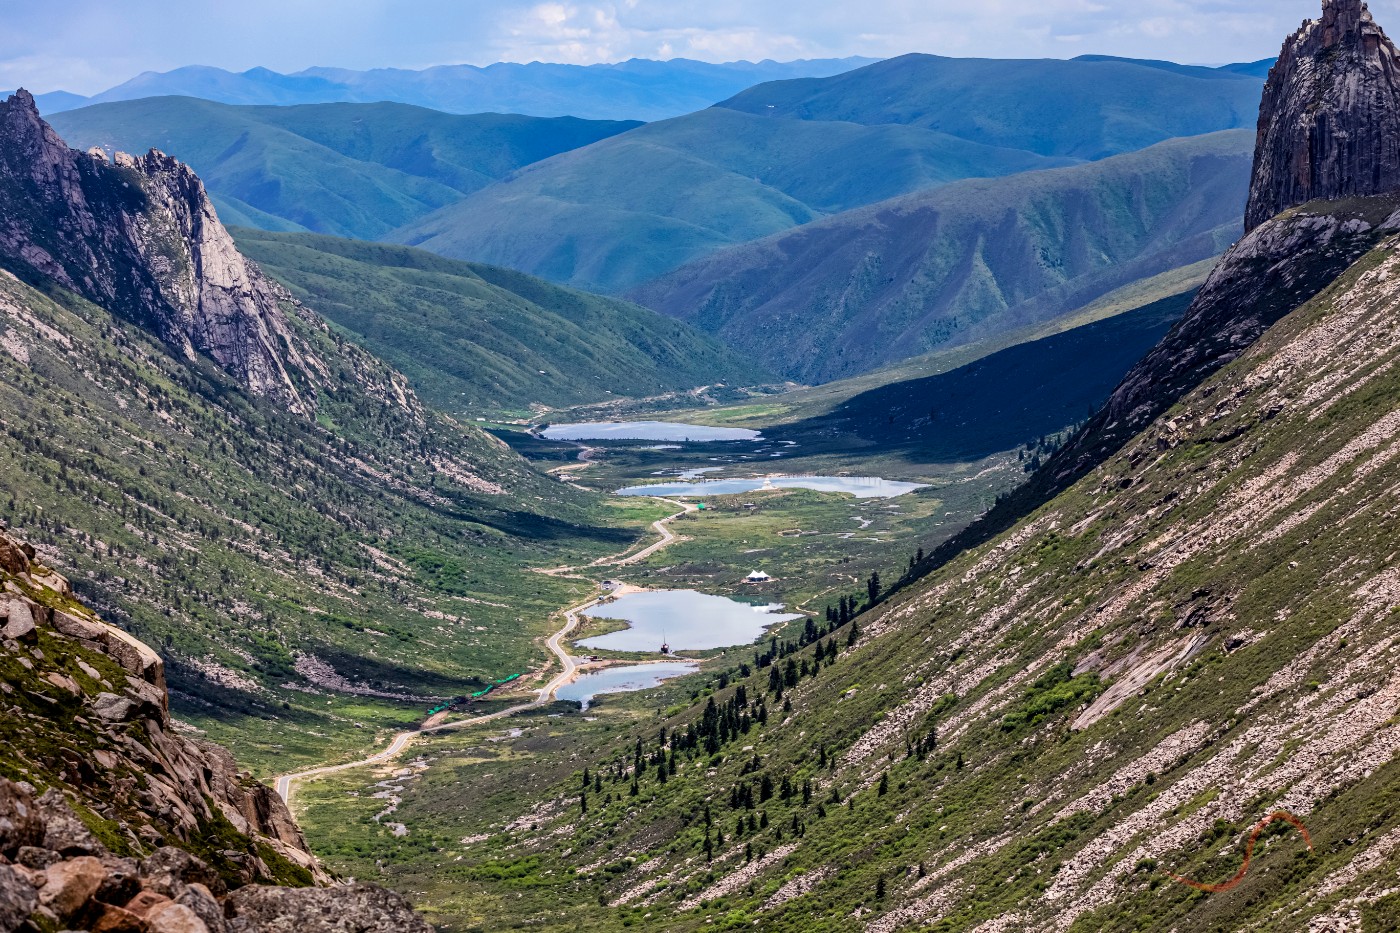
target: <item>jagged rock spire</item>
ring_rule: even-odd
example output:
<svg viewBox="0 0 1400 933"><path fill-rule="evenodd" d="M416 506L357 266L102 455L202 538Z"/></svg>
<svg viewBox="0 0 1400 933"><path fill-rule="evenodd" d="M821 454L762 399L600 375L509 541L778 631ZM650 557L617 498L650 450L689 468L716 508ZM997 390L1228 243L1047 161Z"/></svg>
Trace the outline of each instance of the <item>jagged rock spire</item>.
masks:
<svg viewBox="0 0 1400 933"><path fill-rule="evenodd" d="M118 153L113 165L102 155L72 151L38 113L33 96L22 89L0 104L0 260L25 266L114 313L151 329L183 357L207 356L256 395L271 398L293 413L308 414L315 406L297 390L291 372L311 369L294 345L277 288L240 255L193 169L155 150L140 158Z"/></svg>
<svg viewBox="0 0 1400 933"><path fill-rule="evenodd" d="M1361 0L1324 0L1322 17L1307 22L1287 40L1266 85L1261 109L1253 179L1246 216L1246 230L1252 230L1285 209L1313 200L1375 195L1400 189L1400 54Z"/></svg>

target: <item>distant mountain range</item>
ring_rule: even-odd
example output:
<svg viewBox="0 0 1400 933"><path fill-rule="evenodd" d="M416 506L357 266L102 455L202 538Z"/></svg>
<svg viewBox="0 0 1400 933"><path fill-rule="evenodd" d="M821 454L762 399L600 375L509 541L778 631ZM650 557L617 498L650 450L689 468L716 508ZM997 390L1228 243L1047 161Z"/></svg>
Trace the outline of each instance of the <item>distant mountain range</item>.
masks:
<svg viewBox="0 0 1400 933"><path fill-rule="evenodd" d="M514 113L538 116L567 116L603 120L659 120L699 110L761 82L794 78L831 76L869 64L877 59L853 57L844 59L711 63L682 59L663 61L635 59L619 63L588 66L546 63L439 66L422 70L313 68L287 75L261 67L238 73L207 66L190 66L163 73L148 72L90 98L64 92L36 95L42 113L50 115L88 105L160 96L184 96L231 104L276 105L346 102L394 102L412 104L451 113Z"/></svg>
<svg viewBox="0 0 1400 933"><path fill-rule="evenodd" d="M970 177L990 177L1064 165L1070 162L1015 149L992 147L928 129L896 125L864 126L851 122L810 122L770 119L719 107L637 129L540 163L388 235L388 239L452 256L508 266L573 286L608 293L621 292L723 248L751 241L876 201Z"/></svg>
<svg viewBox="0 0 1400 933"><path fill-rule="evenodd" d="M454 115L403 104L331 104L292 106L232 106L184 97L164 97L90 107L57 115L51 123L77 147L140 152L156 147L190 164L207 183L224 221L274 230L305 231L374 239L435 209L453 203L535 161L635 128L637 123L490 114Z"/></svg>
<svg viewBox="0 0 1400 933"><path fill-rule="evenodd" d="M1050 317L1137 277L1218 254L1239 231L1235 221L1247 179L1248 133L1221 152L1221 141L1165 149L1144 163L1145 171L1086 172L1079 187L1043 170L1094 162L1180 138L1254 126L1266 62L1213 68L1094 56L1069 61L960 59L912 54L833 75L766 81L692 114L650 123L491 115L453 115L404 104L230 105L180 96L107 103L58 114L52 122L74 145L140 152L154 146L192 164L205 179L225 221L274 231L320 233L420 247L450 258L510 268L564 285L614 295L629 294L712 333L782 375L805 381L845 377L901 358ZM1083 226L1083 241L1104 247L1037 260L1037 243L1066 241L1044 225L1070 221ZM634 63L612 69L664 87L683 64ZM1020 259L1005 263L979 243L1010 224ZM1015 181L987 183L939 197L941 185L1015 175ZM225 77L195 92L237 99ZM1205 179L1183 187L1181 171L1201 171ZM818 352L839 337L844 354ZM1050 221L1025 212L1044 208Z"/></svg>
<svg viewBox="0 0 1400 933"><path fill-rule="evenodd" d="M988 145L1021 149L1041 154L1092 160L1144 147L1170 138L1248 126L1256 122L1262 83L1257 75L1237 71L1238 66L1207 68L1093 55L1069 61L965 59L909 54L834 77L792 80L758 85L722 103L720 107L773 117L879 125L892 123L930 129Z"/></svg>
<svg viewBox="0 0 1400 933"><path fill-rule="evenodd" d="M956 59L910 54L838 76L765 83L705 111L634 130L531 166L515 176L406 226L387 238L459 258L505 265L581 288L620 293L718 250L870 204L966 178L993 177L1105 158L1175 138L1253 126L1262 85L1258 78L1233 71L1111 59L1017 61Z"/></svg>

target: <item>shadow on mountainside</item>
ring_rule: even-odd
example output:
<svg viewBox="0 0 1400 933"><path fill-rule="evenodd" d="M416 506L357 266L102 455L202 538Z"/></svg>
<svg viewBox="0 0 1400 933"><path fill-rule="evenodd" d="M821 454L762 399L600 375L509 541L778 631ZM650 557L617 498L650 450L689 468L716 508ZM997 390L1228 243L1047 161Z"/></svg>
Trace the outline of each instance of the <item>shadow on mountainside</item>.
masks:
<svg viewBox="0 0 1400 933"><path fill-rule="evenodd" d="M976 461L1063 430L1095 412L1130 368L1167 333L1188 307L1193 291L1155 302L1140 309L996 353L939 375L887 385L858 395L833 412L766 431L776 440L795 441L806 449L827 449L846 442L852 450L874 447L924 463Z"/></svg>

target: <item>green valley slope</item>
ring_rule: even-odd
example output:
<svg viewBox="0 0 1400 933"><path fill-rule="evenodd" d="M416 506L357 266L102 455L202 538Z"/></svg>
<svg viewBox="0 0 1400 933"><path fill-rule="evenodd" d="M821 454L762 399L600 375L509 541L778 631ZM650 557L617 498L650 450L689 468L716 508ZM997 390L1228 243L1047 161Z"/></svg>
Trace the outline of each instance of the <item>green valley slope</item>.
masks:
<svg viewBox="0 0 1400 933"><path fill-rule="evenodd" d="M756 239L833 214L964 178L986 178L1111 156L1180 137L1252 125L1261 87L1258 77L1225 71L1126 61L996 61L907 56L832 77L770 82L708 110L657 123L529 168L517 177L393 233L389 238L458 258L496 263L587 289L618 293L727 246Z"/></svg>
<svg viewBox="0 0 1400 933"><path fill-rule="evenodd" d="M763 237L849 208L968 177L991 177L1066 163L1026 152L985 146L921 128L771 120L714 107L689 116L653 124L541 163L394 233L388 238L450 256L504 265L567 284L607 292L622 291L722 247Z"/></svg>
<svg viewBox="0 0 1400 933"><path fill-rule="evenodd" d="M531 795L497 793L483 813L472 752L448 749L442 776L408 789L397 815L413 836L390 876L430 895L449 930L511 918L547 930L618 930L664 914L668 928L798 931L1222 929L1243 930L1391 929L1398 906L1392 883L1400 861L1400 731L1394 717L1400 698L1400 517L1393 506L1400 491L1400 331L1395 326L1400 240L1371 226L1378 245L1330 286L1286 316L1241 356L1193 389L1086 477L1011 529L859 616L854 627L791 648L773 671L729 665L722 678L663 712L655 700L621 705L610 727L634 723L619 739L595 731L528 763ZM1294 263L1331 276L1334 229L1365 230L1357 218L1393 214L1394 203L1289 214L1256 232L1256 243L1289 242ZM1311 831L1311 850L1288 824L1271 825L1238 888L1208 895L1174 881L1168 872L1217 883L1236 874L1255 825L1283 809ZM1237 255L1266 303L1274 284L1247 244ZM1202 309L1244 283L1216 278L1197 302ZM352 849L338 843L337 857L358 866Z"/></svg>
<svg viewBox="0 0 1400 933"><path fill-rule="evenodd" d="M643 304L690 323L798 382L818 382L850 376L932 350L961 345L1053 318L1134 281L1216 255L1239 235L1239 214L1248 186L1253 133L1233 131L1172 141L1091 164L988 181L966 181L853 211L700 260L632 293Z"/></svg>
<svg viewBox="0 0 1400 933"><path fill-rule="evenodd" d="M527 414L533 405L560 407L683 391L716 383L752 385L770 378L760 369L694 329L639 306L568 289L501 268L457 262L420 250L303 234L277 234L246 229L235 231L240 249L303 300L350 333L358 342L405 374L428 403L445 412L476 415L488 411Z"/></svg>
<svg viewBox="0 0 1400 933"><path fill-rule="evenodd" d="M501 114L453 115L404 104L383 103L277 106L234 106L186 97L158 97L89 107L53 116L52 124L77 149L96 147L138 153L154 147L192 166L210 189L225 221L274 229L302 230L372 239L500 180L523 166L631 129L638 123L536 118Z"/></svg>
<svg viewBox="0 0 1400 933"><path fill-rule="evenodd" d="M159 155L116 162L69 150L36 113L31 97L20 95L0 104L0 465L4 519L72 579L79 594L121 628L160 647L184 711L231 741L247 764L329 755L366 741L359 729L411 722L429 697L455 696L465 685L529 670L540 658L534 639L575 595L575 583L531 574L530 567L616 552L636 538L628 520L581 493L537 474L493 437L423 406L401 375L345 338L246 262L215 217L198 179L187 167Z"/></svg>

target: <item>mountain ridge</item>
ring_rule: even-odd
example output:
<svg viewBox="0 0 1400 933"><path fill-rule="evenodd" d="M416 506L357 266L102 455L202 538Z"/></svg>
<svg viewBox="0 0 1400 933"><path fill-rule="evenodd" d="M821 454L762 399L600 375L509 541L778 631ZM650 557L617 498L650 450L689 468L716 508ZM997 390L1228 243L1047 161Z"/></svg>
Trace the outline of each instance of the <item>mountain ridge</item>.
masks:
<svg viewBox="0 0 1400 933"><path fill-rule="evenodd" d="M147 72L89 98L59 93L46 95L53 108L176 94L236 104L287 104L391 101L425 106L452 113L521 113L544 117L569 116L611 120L664 119L702 108L762 80L810 74L835 74L876 60L856 57L844 59L711 63L682 59L663 61L640 59L588 66L542 63L497 63L488 66L448 65L420 70L381 68L361 71L319 66L288 75L260 67L237 73L207 66L189 66L165 73Z"/></svg>
<svg viewBox="0 0 1400 933"><path fill-rule="evenodd" d="M371 239L511 175L528 164L633 128L637 123L534 118L505 115L454 116L404 104L329 104L276 107L233 106L186 98L160 98L87 107L53 117L52 125L80 148L137 151L159 147L195 168L227 214L237 213L241 222L267 226L266 214L292 229Z"/></svg>
<svg viewBox="0 0 1400 933"><path fill-rule="evenodd" d="M558 407L691 390L719 383L743 387L772 381L774 377L696 330L637 305L566 289L510 270L459 262L420 250L302 234L272 234L247 229L234 231L240 249L301 299L353 335L371 352L403 371L427 403L449 414L472 417L485 411L526 412L540 405Z"/></svg>
<svg viewBox="0 0 1400 933"><path fill-rule="evenodd" d="M699 260L631 293L633 300L693 324L800 382L822 381L853 374L937 347L970 341L1005 320L1015 327L1079 306L1129 281L1215 255L1235 237L1248 183L1250 139L1243 130L1197 138L1178 140L1099 162L985 182L967 181L852 211Z"/></svg>

